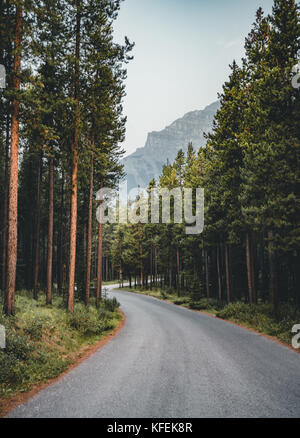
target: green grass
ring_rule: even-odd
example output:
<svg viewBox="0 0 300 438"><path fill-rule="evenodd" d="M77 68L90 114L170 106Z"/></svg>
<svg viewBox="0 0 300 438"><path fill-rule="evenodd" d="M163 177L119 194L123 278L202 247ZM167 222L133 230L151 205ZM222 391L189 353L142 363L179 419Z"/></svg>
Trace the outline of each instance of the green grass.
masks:
<svg viewBox="0 0 300 438"><path fill-rule="evenodd" d="M163 291L159 288L150 290L142 289L144 290L125 287L120 290L151 296L171 302L174 304L183 306L184 307L195 310L201 310L212 314L216 314L220 308L216 300L212 299L202 298L196 301L189 296L182 296L178 297L178 295L172 291Z"/></svg>
<svg viewBox="0 0 300 438"><path fill-rule="evenodd" d="M260 303L256 305L247 304L243 302L237 302L227 305L220 305L216 299L210 298L202 298L195 300L188 296L178 297L173 291L162 292L161 289L149 290L138 290L127 288L121 289L124 290L156 297L190 309L211 314L225 320L228 320L240 324L264 334L274 337L291 346L291 340L292 336L291 332L292 328L295 324L300 324L300 309L296 309L292 304L281 304L279 308L279 313L277 321L274 317L273 305L264 303Z"/></svg>
<svg viewBox="0 0 300 438"><path fill-rule="evenodd" d="M218 312L217 313L217 317L242 324L257 331L279 339L281 341L287 344L291 345L291 340L292 336L291 331L293 326L300 323L300 310L289 304L280 304L278 319L275 319L272 305L263 303L255 305L237 302L228 305Z"/></svg>
<svg viewBox="0 0 300 438"><path fill-rule="evenodd" d="M92 306L88 309L82 304L76 302L73 315L67 314L62 298L55 297L51 306L46 306L44 296L40 297L38 301L33 300L27 292L22 292L16 296L16 313L14 317L0 316L0 323L6 327L6 349L0 351L0 399L8 398L16 393L30 390L33 386L58 376L70 366L80 355L84 348L97 342L112 330L118 326L122 317L118 310L119 304L116 300L102 300L99 310Z"/></svg>

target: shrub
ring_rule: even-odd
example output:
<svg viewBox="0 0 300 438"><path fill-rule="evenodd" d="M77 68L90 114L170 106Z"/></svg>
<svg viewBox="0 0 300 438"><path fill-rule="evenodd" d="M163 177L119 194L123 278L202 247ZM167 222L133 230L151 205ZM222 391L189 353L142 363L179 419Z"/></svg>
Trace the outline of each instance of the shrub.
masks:
<svg viewBox="0 0 300 438"><path fill-rule="evenodd" d="M218 301L212 298L202 298L198 301L194 302L190 302L189 306L191 309L198 310L208 310L217 309L220 307Z"/></svg>
<svg viewBox="0 0 300 438"><path fill-rule="evenodd" d="M11 384L18 385L23 381L23 365L21 361L17 359L16 355L6 353L6 352L0 350L0 384L4 384L7 386Z"/></svg>
<svg viewBox="0 0 300 438"><path fill-rule="evenodd" d="M299 323L300 317L299 310L288 304L280 305L278 319L274 319L274 310L272 305L268 304L260 304L256 305L252 304L248 304L241 302L236 302L229 305L217 313L217 316L224 319L230 319L238 322L245 323L259 331L267 334L271 336L274 336L285 342L290 343L291 335L291 330L294 324Z"/></svg>
<svg viewBox="0 0 300 438"><path fill-rule="evenodd" d="M188 304L190 303L191 299L187 297L182 297L184 298L179 298L174 300L173 302L177 305Z"/></svg>
<svg viewBox="0 0 300 438"><path fill-rule="evenodd" d="M99 335L104 331L112 328L113 326L112 321L114 312L120 305L116 298L111 299L105 299L101 300L100 309L96 309L92 307L88 309L82 304L77 304L75 305L73 314L69 315L69 323L71 327L76 329L83 335Z"/></svg>
<svg viewBox="0 0 300 438"><path fill-rule="evenodd" d="M100 334L105 330L106 326L104 321L99 318L99 314L91 309L87 309L81 304L75 305L73 314L69 315L69 325L79 331L83 335L96 335Z"/></svg>
<svg viewBox="0 0 300 438"><path fill-rule="evenodd" d="M38 341L42 339L44 325L42 320L37 319L31 321L25 326L24 331L31 339Z"/></svg>
<svg viewBox="0 0 300 438"><path fill-rule="evenodd" d="M160 295L161 293L161 297L164 299L167 299L168 297L168 292L161 290Z"/></svg>
<svg viewBox="0 0 300 438"><path fill-rule="evenodd" d="M29 337L21 332L17 332L9 326L6 326L6 347L4 350L0 350L0 384L5 384L6 387L12 385L19 385L27 379L26 365L32 359L35 348Z"/></svg>
<svg viewBox="0 0 300 438"><path fill-rule="evenodd" d="M120 304L114 296L112 299L106 299L108 298L103 299L101 303L105 310L107 310L111 312L113 312L118 308L120 307Z"/></svg>
<svg viewBox="0 0 300 438"><path fill-rule="evenodd" d="M24 391L31 388L35 384L57 376L74 360L74 353L78 352L82 346L96 341L101 333L114 327L119 317L114 311L120 304L115 300L104 300L98 310L93 305L87 310L83 304L76 304L73 315L67 314L65 305L62 297L53 297L53 306L46 306L44 296L39 297L37 301L33 299L31 292L23 291L16 298L16 317L6 317L0 313L0 324L6 326L6 348L0 351L0 397L9 396L13 393L20 390Z"/></svg>
<svg viewBox="0 0 300 438"><path fill-rule="evenodd" d="M7 328L6 337L6 344L5 353L14 357L18 360L26 361L30 359L34 350L34 345L28 336L21 333L18 333Z"/></svg>

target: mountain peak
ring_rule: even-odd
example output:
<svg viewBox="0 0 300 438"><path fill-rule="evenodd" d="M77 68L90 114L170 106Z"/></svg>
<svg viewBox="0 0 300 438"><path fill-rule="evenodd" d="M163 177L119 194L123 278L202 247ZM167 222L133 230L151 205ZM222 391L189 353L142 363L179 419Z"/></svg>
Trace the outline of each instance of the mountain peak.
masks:
<svg viewBox="0 0 300 438"><path fill-rule="evenodd" d="M149 182L154 178L158 179L161 173L163 165L168 161L172 162L175 158L179 149L187 150L189 142L192 142L196 149L204 146L206 142L204 134L211 131L214 117L220 105L218 100L202 110L197 110L189 112L182 117L178 119L161 131L153 131L148 134L145 146L137 149L134 153L123 159L124 168L127 175L128 185L129 189L139 186L146 188Z"/></svg>

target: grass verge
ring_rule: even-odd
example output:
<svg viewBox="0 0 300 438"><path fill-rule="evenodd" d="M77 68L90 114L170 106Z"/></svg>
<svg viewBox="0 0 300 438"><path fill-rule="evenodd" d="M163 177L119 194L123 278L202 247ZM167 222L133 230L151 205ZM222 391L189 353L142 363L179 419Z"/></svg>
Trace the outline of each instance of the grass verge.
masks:
<svg viewBox="0 0 300 438"><path fill-rule="evenodd" d="M155 297L172 303L178 305L207 314L207 313L222 319L230 321L269 336L277 339L281 342L291 346L292 330L293 326L300 323L300 310L289 304L280 304L277 320L274 317L273 305L265 303L260 303L256 305L239 302L232 303L228 305L219 305L218 301L212 298L202 298L195 300L188 296L179 297L173 293L161 291L161 289L149 290L138 290L127 288L121 289L127 291Z"/></svg>
<svg viewBox="0 0 300 438"><path fill-rule="evenodd" d="M118 309L119 304L115 299L111 300L106 299L102 300L99 310L91 305L88 310L80 303L75 304L73 315L67 313L62 298L55 297L51 306L46 306L44 296L40 297L38 301L33 300L26 291L16 296L16 313L14 317L0 316L0 324L6 327L6 348L0 351L0 415L3 408L9 399L18 394L27 392L37 385L45 383L49 380L57 377L66 370L80 358L89 347L97 343L106 337L119 326L123 317Z"/></svg>

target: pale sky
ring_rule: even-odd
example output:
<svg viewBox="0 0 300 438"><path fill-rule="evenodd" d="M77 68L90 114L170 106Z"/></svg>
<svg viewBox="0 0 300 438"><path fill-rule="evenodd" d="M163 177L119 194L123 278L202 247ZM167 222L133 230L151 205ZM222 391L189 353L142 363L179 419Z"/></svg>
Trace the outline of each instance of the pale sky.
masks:
<svg viewBox="0 0 300 438"><path fill-rule="evenodd" d="M136 44L133 53L135 58L128 66L127 95L124 101L124 113L128 117L126 141L123 146L127 154L134 152L136 148L144 146L148 132L161 130L178 118L190 111L202 109L216 100L224 82L228 78L229 70L228 66L235 58L238 62L244 54L244 40L255 20L255 12L261 5L267 14L272 10L273 0L126 0L122 3L120 13L115 25L115 37L117 42L122 42L125 35Z"/></svg>

